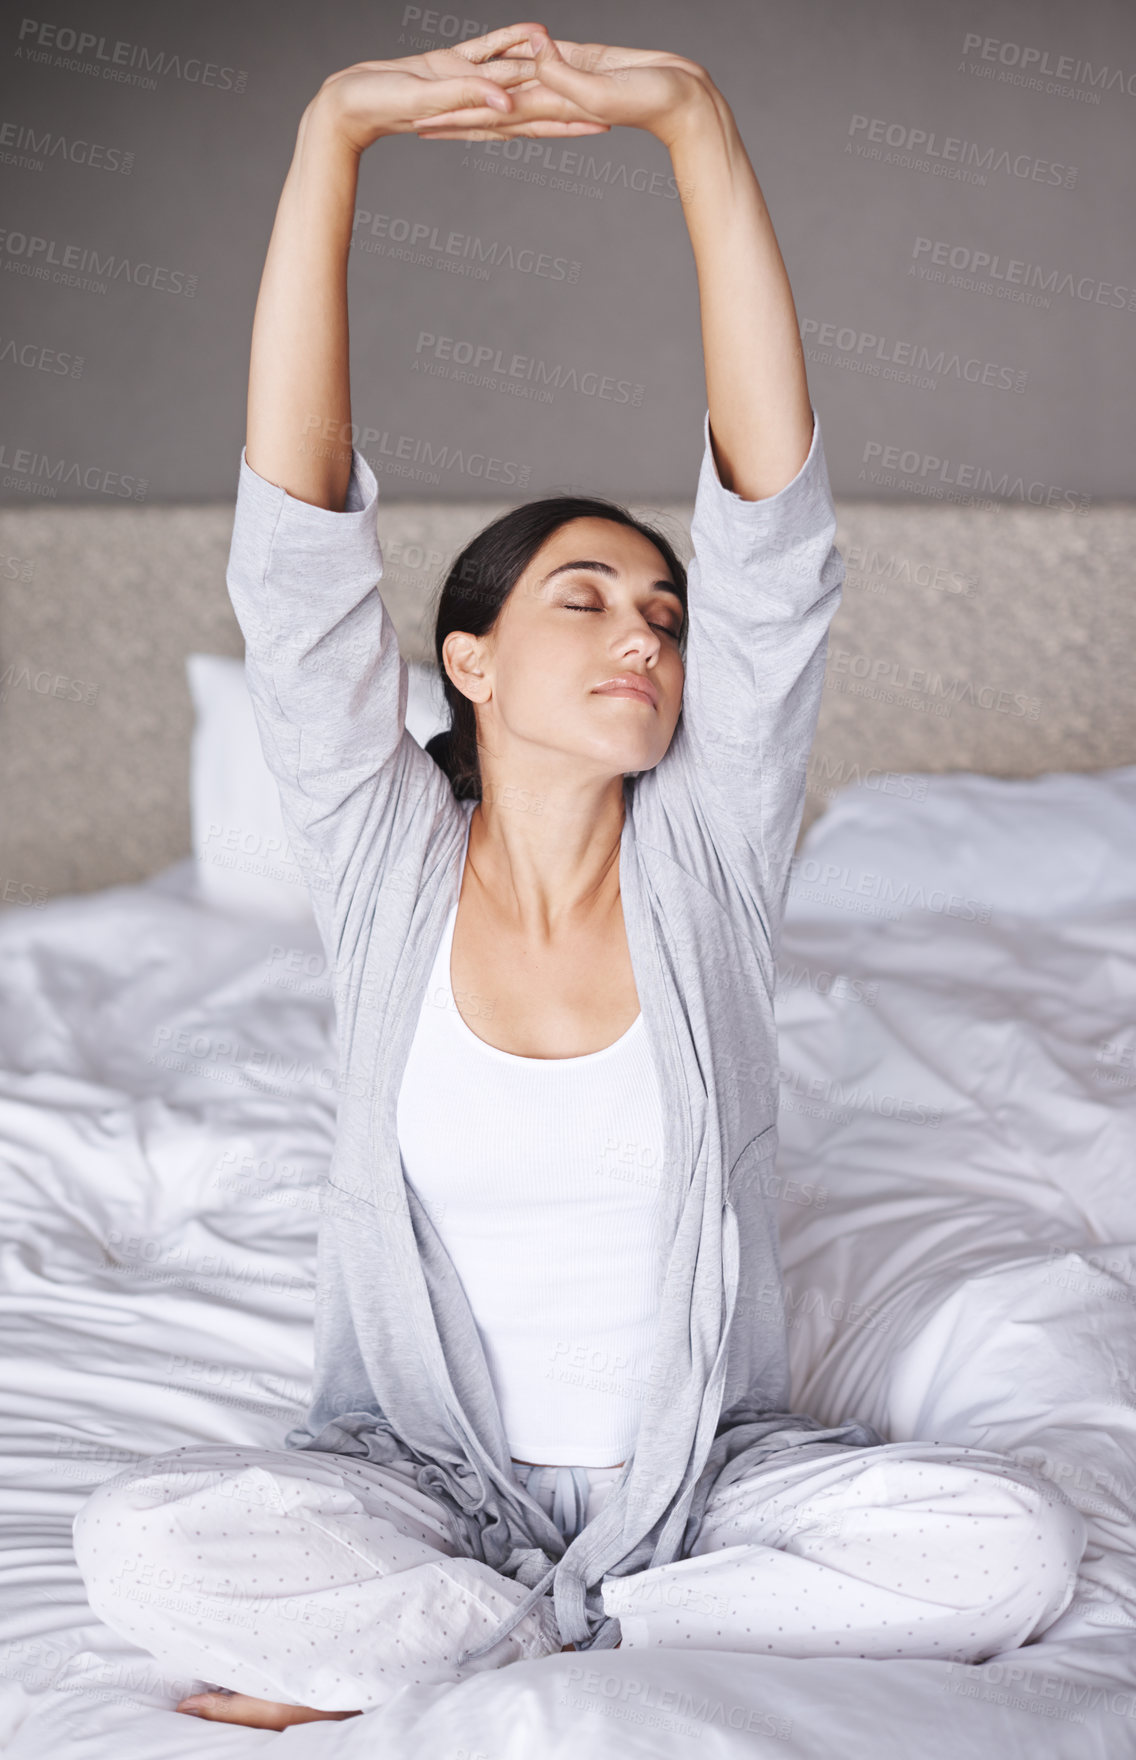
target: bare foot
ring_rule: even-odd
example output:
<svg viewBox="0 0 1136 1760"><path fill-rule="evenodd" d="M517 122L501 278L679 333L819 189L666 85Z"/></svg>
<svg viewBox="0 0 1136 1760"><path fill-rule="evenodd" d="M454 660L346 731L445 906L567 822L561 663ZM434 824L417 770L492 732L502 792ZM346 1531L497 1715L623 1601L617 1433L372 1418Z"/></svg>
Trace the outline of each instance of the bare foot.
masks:
<svg viewBox="0 0 1136 1760"><path fill-rule="evenodd" d="M175 1707L177 1711L209 1720L236 1724L280 1732L294 1724L317 1720L340 1720L362 1714L361 1711L324 1711L296 1705L273 1703L235 1692L216 1690L188 1696Z"/></svg>

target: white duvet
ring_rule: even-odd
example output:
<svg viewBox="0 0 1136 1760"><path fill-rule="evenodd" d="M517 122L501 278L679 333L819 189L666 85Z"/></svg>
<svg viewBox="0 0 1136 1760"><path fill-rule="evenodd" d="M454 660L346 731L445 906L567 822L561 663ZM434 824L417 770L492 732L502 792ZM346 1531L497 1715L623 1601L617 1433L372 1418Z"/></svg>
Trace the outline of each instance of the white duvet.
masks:
<svg viewBox="0 0 1136 1760"><path fill-rule="evenodd" d="M797 861L782 952L782 1151L777 1165L796 1407L829 1423L859 1416L893 1437L947 1440L1019 1453L1060 1484L1089 1520L1090 1537L1077 1600L1040 1642L978 1666L655 1652L568 1653L434 1688L414 1688L367 1717L298 1726L280 1736L176 1716L176 1700L208 1683L168 1674L90 1615L71 1552L71 1519L91 1488L136 1458L207 1439L275 1446L304 1413L310 1372L317 1192L334 1124L333 1021L322 956L311 922L253 920L204 902L191 861L144 884L0 912L0 1745L17 1760L227 1760L262 1752L353 1760L606 1760L687 1754L892 1760L1136 1755L1136 768L1021 783L958 775L846 790L813 828Z"/></svg>

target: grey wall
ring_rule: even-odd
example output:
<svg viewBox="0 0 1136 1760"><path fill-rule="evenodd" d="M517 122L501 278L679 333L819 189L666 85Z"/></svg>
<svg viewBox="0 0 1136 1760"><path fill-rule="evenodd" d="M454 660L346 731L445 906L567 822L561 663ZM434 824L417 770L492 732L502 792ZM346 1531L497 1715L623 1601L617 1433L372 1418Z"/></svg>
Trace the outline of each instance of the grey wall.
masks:
<svg viewBox="0 0 1136 1760"><path fill-rule="evenodd" d="M563 4L536 16L558 35L675 48L706 64L733 105L776 221L797 298L840 516L848 586L833 631L805 821L857 778L918 799L918 772L964 768L1011 776L1135 763L1132 444L1136 266L1128 188L1136 155L1136 6L1129 0L963 6L906 0L804 0L804 4ZM404 55L511 18L442 13L426 37L386 1L90 4L41 17L26 0L0 22L0 909L140 878L189 852L187 652L241 652L223 577L243 433L250 327L265 251L300 112L327 72L361 58ZM382 141L364 160L351 280L354 413L383 489L384 587L408 658L429 654L429 599L455 549L503 505L576 484L688 516L700 457L704 390L694 264L664 151L648 136L617 130L560 145ZM421 333L535 363L562 381L547 399L422 371ZM921 132L927 153L906 154L896 142ZM990 273L963 272L984 251ZM606 375L617 396L588 394Z"/></svg>
<svg viewBox="0 0 1136 1760"><path fill-rule="evenodd" d="M810 379L838 495L1091 503L1132 494L1133 403L1129 370L1136 333L1136 267L1128 192L1136 137L1136 8L1128 1L803 0L774 4L562 0L537 16L557 35L674 48L706 64L733 106L773 213L810 343ZM0 504L230 499L243 435L249 332L263 257L299 114L325 74L356 59L407 55L513 16L438 10L428 32L392 0L195 0L195 5L106 3L56 9L24 2L0 24L0 168L4 189L0 243ZM399 495L477 499L580 483L625 496L688 497L697 467L704 395L694 266L664 148L636 130L560 143L381 142L365 157L351 276L354 418L383 436L363 448ZM612 399L561 385L547 403L416 371L432 355L423 333L617 382ZM397 470L397 450L447 452L442 469ZM494 253L484 278L458 273L475 249ZM397 256L409 228L426 229L415 261ZM486 481L484 454L515 468Z"/></svg>

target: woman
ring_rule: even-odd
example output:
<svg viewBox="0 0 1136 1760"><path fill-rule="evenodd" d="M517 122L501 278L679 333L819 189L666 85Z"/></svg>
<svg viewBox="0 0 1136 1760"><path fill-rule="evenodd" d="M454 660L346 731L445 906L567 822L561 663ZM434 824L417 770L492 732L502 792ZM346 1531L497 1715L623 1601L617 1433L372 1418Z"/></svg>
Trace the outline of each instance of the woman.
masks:
<svg viewBox="0 0 1136 1760"><path fill-rule="evenodd" d="M165 1662L221 1684L178 1709L265 1728L371 1710L407 1683L444 1681L566 1648L666 1644L807 1655L980 1659L1038 1636L1069 1603L1086 1532L1080 1514L1053 1488L1002 1456L945 1445L889 1443L857 1423L828 1429L791 1411L771 1164L776 1145L775 949L842 567L820 437L809 400L791 293L770 220L729 108L703 68L678 56L552 41L540 25L520 24L421 58L359 64L329 78L304 113L268 254L253 331L248 421L228 582L246 640L249 691L335 977L342 1078L336 1147L322 1199L314 1402L284 1451L192 1446L146 1462L100 1487L75 1520L76 1551L96 1613ZM380 596L375 476L350 443L346 274L360 154L382 135L481 140L599 133L615 125L645 128L669 148L698 269L708 401L689 587L666 540L603 499L551 498L510 512L467 547L444 586L436 633L453 728L425 754L404 730L406 677Z"/></svg>

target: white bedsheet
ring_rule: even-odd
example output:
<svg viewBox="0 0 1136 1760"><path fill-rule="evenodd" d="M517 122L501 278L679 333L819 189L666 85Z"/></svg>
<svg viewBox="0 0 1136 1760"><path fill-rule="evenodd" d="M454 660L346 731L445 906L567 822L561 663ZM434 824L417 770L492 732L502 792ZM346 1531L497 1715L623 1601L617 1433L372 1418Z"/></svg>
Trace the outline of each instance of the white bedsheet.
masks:
<svg viewBox="0 0 1136 1760"><path fill-rule="evenodd" d="M1020 1452L1066 1490L1091 1525L1078 1599L1040 1643L980 1665L624 1652L546 1657L444 1688L411 1689L381 1713L271 1735L173 1715L175 1701L206 1682L169 1676L89 1614L71 1553L70 1522L90 1489L137 1457L208 1439L276 1446L305 1409L310 1367L317 1195L335 1119L331 1006L314 926L248 922L199 902L189 861L142 885L0 912L0 1741L15 1760L239 1760L285 1741L287 1755L409 1760L541 1760L686 1754L884 1760L1120 1756L1136 1746L1136 768L1025 784L933 777L922 800L845 790L803 845L783 945L781 1191L796 1407L829 1422L862 1416L896 1439L920 1436Z"/></svg>

